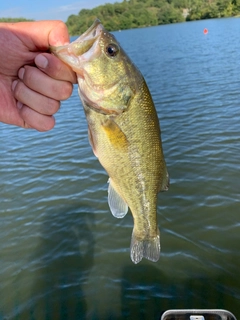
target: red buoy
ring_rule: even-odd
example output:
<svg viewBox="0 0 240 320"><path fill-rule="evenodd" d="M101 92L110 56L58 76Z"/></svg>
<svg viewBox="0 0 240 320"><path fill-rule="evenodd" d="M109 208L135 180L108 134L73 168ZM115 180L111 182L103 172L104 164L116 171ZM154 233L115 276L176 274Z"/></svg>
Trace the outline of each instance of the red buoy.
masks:
<svg viewBox="0 0 240 320"><path fill-rule="evenodd" d="M208 29L206 28L204 28L203 33L206 34L208 33Z"/></svg>

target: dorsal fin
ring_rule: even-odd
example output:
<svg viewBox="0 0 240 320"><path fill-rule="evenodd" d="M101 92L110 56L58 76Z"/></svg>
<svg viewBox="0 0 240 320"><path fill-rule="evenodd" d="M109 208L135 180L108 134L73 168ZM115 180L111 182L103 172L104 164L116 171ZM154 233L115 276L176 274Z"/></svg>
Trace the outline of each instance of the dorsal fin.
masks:
<svg viewBox="0 0 240 320"><path fill-rule="evenodd" d="M166 191L168 191L170 183L170 180L166 165L164 162L163 177L159 186L159 192Z"/></svg>

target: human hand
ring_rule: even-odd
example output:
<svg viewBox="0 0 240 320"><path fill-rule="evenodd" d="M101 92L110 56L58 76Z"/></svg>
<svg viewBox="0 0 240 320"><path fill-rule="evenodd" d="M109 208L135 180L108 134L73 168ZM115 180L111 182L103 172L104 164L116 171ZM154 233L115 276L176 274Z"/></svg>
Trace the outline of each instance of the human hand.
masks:
<svg viewBox="0 0 240 320"><path fill-rule="evenodd" d="M26 128L34 128L40 131L47 131L54 127L55 121L53 114L57 112L60 107L60 100L64 100L71 96L72 90L72 84L76 82L76 76L69 67L54 56L47 52L49 45L59 46L70 42L66 25L60 21L41 21L37 22L0 23L0 122L20 126Z"/></svg>

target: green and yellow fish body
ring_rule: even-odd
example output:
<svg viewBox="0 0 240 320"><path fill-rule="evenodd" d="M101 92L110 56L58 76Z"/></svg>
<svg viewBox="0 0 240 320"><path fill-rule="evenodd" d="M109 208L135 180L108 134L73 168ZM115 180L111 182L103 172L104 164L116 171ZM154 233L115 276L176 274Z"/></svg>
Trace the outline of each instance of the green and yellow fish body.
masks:
<svg viewBox="0 0 240 320"><path fill-rule="evenodd" d="M134 263L140 262L143 257L153 261L158 261L160 253L160 236L157 221L157 196L159 191L167 190L169 181L161 143L159 121L150 93L143 77L120 46L114 36L106 31L97 19L94 24L81 36L69 45L51 48L52 52L71 67L77 73L80 95L88 123L89 139L94 153L109 175L108 201L110 209L113 215L118 218L124 217L130 207L134 221L134 225L131 243L131 258Z"/></svg>

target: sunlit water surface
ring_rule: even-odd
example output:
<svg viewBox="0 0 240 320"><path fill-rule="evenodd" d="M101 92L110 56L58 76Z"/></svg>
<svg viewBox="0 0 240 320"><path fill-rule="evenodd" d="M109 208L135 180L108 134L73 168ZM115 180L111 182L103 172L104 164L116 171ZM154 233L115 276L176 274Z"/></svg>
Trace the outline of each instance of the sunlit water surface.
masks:
<svg viewBox="0 0 240 320"><path fill-rule="evenodd" d="M221 308L229 310L240 318L240 172L240 40L240 19L232 18L187 23L124 31L115 33L125 50L142 72L149 86L160 118L164 151L171 179L169 192L159 194L158 215L161 237L161 258L156 264L145 260L136 266L132 263L128 254L133 223L131 213L121 220L113 218L107 205L107 176L94 156L88 143L86 122L76 89L71 98L63 103L60 111L56 116L56 127L50 132L42 133L4 125L0 125L0 294L0 319L70 320L87 319L158 319L165 310L177 308ZM203 35L203 28L208 28L209 34Z"/></svg>

